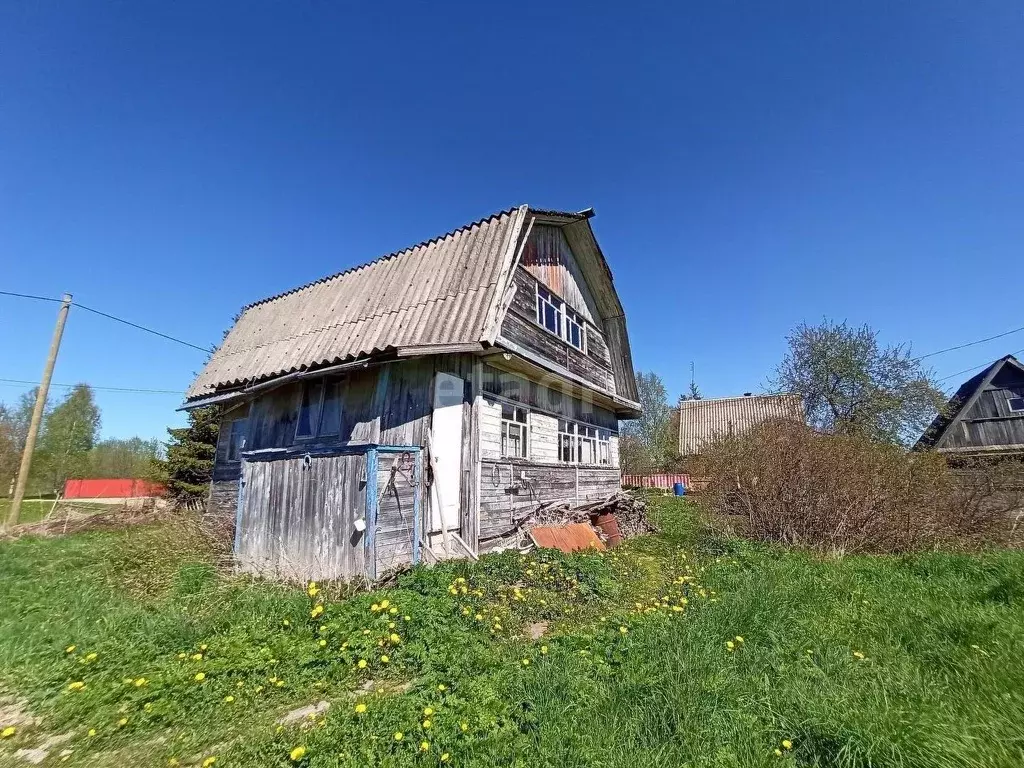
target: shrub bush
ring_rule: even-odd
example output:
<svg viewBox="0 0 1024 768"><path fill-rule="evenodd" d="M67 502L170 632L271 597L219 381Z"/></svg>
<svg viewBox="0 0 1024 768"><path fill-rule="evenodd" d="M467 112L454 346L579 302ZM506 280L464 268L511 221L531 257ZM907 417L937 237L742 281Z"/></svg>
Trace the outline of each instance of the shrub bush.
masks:
<svg viewBox="0 0 1024 768"><path fill-rule="evenodd" d="M819 433L798 423L782 421L765 423L741 435L720 437L701 454L708 485L703 502L714 513L743 517L746 534L758 539L801 545L832 552L903 552L946 545L974 545L994 541L1005 541L1014 534L1015 510L1019 515L1024 465L1013 462L978 464L951 469L943 456L933 453L910 453L898 446L874 442L862 437Z"/></svg>

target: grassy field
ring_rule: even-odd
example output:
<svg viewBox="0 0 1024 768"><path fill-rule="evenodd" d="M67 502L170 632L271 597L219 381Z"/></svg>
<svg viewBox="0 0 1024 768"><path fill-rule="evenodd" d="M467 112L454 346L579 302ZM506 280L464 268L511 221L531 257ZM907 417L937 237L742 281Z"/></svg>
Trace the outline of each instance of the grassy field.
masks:
<svg viewBox="0 0 1024 768"><path fill-rule="evenodd" d="M828 560L713 535L684 503L668 498L656 507L662 534L641 538L605 555L507 554L407 573L391 589L346 597L331 588L287 588L219 574L211 554L187 524L159 525L56 539L26 539L0 544L0 679L8 702L0 706L0 725L16 729L0 743L0 763L57 735L68 739L51 748L49 763L88 766L438 766L1019 766L1024 764L1024 553ZM297 722L279 724L282 713L324 700L331 708ZM527 629L547 621L545 635L533 641Z"/></svg>

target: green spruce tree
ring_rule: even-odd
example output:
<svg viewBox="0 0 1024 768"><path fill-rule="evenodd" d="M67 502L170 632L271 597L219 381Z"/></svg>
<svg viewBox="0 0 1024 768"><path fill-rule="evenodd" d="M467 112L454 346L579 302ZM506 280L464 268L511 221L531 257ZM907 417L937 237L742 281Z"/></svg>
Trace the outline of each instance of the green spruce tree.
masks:
<svg viewBox="0 0 1024 768"><path fill-rule="evenodd" d="M169 437L165 460L157 463L158 473L164 477L168 489L168 495L178 507L193 509L201 508L206 499L213 471L219 427L219 408L213 406L188 412L188 427L168 429Z"/></svg>

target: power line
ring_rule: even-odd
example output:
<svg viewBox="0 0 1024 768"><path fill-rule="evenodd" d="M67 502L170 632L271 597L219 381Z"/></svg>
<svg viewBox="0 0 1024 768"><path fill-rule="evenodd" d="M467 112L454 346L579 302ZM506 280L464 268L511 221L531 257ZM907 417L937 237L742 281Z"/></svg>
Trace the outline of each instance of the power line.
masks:
<svg viewBox="0 0 1024 768"><path fill-rule="evenodd" d="M945 381L949 379L990 365L994 362L996 362L991 360L984 363L977 365L971 367L938 379L935 381L940 382ZM1013 351L1009 354L1016 355L1024 352L1024 348Z"/></svg>
<svg viewBox="0 0 1024 768"><path fill-rule="evenodd" d="M1024 331L1024 326L1018 328L978 340L939 350L920 356L914 359L918 361L930 357L952 351L961 349L983 343L1007 336L1019 332Z"/></svg>
<svg viewBox="0 0 1024 768"><path fill-rule="evenodd" d="M61 303L61 299L12 292L4 291L0 291L0 295L4 295L8 296L38 300L52 302Z"/></svg>
<svg viewBox="0 0 1024 768"><path fill-rule="evenodd" d="M132 327L152 334L204 352L213 352L213 349L199 346L140 325L104 312L97 310L76 302L72 305L79 308Z"/></svg>
<svg viewBox="0 0 1024 768"><path fill-rule="evenodd" d="M85 384L94 390L101 391L128 393L161 394L172 394L180 396L184 394L182 391L153 389L113 387ZM0 378L0 384L15 385L24 385L37 386L41 383L35 381ZM52 383L51 387L73 388L80 385L77 384L62 384Z"/></svg>
<svg viewBox="0 0 1024 768"><path fill-rule="evenodd" d="M87 306L77 302L72 302L72 305L81 309L163 338L203 352L213 352L213 349L197 345L107 313ZM0 295L31 299L59 303L63 300L48 297L4 291L0 291Z"/></svg>

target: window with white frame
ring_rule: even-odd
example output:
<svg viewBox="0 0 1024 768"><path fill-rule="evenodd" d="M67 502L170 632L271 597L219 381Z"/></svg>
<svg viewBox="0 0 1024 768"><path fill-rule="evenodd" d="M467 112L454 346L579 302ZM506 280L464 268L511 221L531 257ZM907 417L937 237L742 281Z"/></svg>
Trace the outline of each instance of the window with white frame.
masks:
<svg viewBox="0 0 1024 768"><path fill-rule="evenodd" d="M553 294L538 284L537 289L537 322L552 333L560 337L562 336L562 314L564 307L564 302Z"/></svg>
<svg viewBox="0 0 1024 768"><path fill-rule="evenodd" d="M1008 404L1010 412L1024 412L1024 396L1020 396L1018 397L1012 397L1008 399Z"/></svg>
<svg viewBox="0 0 1024 768"><path fill-rule="evenodd" d="M610 442L610 431L585 424L560 419L558 423L558 457L560 462L578 464L602 464L607 465L611 463Z"/></svg>
<svg viewBox="0 0 1024 768"><path fill-rule="evenodd" d="M581 351L585 351L586 345L586 331L585 322L579 313L567 307L564 301L537 283L537 323L547 330Z"/></svg>
<svg viewBox="0 0 1024 768"><path fill-rule="evenodd" d="M501 456L508 458L528 458L529 433L528 418L528 411L524 408L502 402L501 408L502 412L501 427Z"/></svg>

